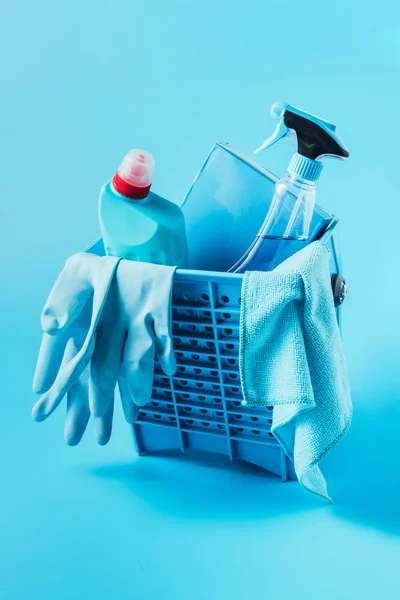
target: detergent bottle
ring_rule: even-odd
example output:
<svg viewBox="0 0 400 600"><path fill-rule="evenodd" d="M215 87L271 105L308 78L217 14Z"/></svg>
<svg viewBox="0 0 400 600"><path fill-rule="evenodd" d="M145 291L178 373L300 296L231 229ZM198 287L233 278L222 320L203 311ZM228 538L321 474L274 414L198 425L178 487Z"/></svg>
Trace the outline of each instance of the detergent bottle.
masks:
<svg viewBox="0 0 400 600"><path fill-rule="evenodd" d="M186 267L188 255L184 216L179 206L150 191L155 163L153 156L144 150L134 149L126 155L112 180L105 183L100 193L98 206L100 227L106 254L130 260L182 267Z"/></svg>
<svg viewBox="0 0 400 600"><path fill-rule="evenodd" d="M284 246L292 241L307 243L316 199L316 183L323 169L322 159L327 156L346 159L350 156L336 130L336 126L320 118L285 103L277 102L271 107L271 116L279 121L275 131L255 152L269 148L279 140L288 135L297 142L297 151L293 156L285 176L277 181L273 198L267 215L255 239L243 255L229 271L238 273L248 270L272 270L280 261L280 257L285 255Z"/></svg>

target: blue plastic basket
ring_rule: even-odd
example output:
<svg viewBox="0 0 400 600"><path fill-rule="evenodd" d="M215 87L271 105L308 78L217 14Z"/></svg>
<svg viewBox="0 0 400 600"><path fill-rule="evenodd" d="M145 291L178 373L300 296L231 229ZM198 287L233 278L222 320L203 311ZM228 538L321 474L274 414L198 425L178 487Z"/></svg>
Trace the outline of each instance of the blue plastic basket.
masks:
<svg viewBox="0 0 400 600"><path fill-rule="evenodd" d="M137 451L140 455L174 449L184 452L192 450L213 452L228 455L231 460L240 459L253 463L278 475L284 480L295 477L293 466L271 432L272 408L251 408L243 406L238 361L240 301L242 275L213 272L186 270L177 270L174 282L172 316L174 345L178 366L174 377L167 377L156 362L151 402L139 412L138 421L132 426ZM337 219L333 218L321 239L331 249L331 272L339 274L341 265L336 238ZM103 243L99 240L86 250L100 255L104 254ZM340 325L340 305L337 309L338 320Z"/></svg>

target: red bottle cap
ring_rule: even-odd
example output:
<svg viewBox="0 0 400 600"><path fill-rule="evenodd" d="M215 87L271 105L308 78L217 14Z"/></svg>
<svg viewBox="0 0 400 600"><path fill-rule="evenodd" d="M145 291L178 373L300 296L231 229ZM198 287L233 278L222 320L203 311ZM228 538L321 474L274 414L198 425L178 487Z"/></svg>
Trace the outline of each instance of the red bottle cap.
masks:
<svg viewBox="0 0 400 600"><path fill-rule="evenodd" d="M148 194L151 187L155 161L151 154L143 150L135 149L129 152L124 158L113 179L112 183L116 190L121 194L132 199L144 199Z"/></svg>

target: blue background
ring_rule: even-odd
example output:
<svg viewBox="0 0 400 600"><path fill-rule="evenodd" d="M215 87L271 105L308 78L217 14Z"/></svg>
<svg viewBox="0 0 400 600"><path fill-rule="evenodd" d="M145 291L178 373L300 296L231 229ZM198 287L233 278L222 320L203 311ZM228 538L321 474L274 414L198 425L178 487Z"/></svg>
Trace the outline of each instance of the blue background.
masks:
<svg viewBox="0 0 400 600"><path fill-rule="evenodd" d="M400 13L398 3L354 0L160 1L3 0L0 9L1 124L0 139L1 399L0 432L0 598L8 600L112 598L165 599L275 598L346 599L396 598L399 584L400 487L399 262L399 209L398 170L400 75ZM96 207L98 191L130 147L147 147L157 158L154 189L179 203L214 141L229 141L249 154L272 130L267 108L275 99L283 99L337 123L352 155L348 163L330 161L319 185L319 202L341 219L341 245L350 292L344 308L344 340L353 389L355 412L352 432L326 460L323 468L336 503L333 508L307 495L296 483L285 484L247 465L230 466L223 460L192 462L179 458L135 458L129 430L118 410L111 444L100 449L89 430L80 446L72 449L63 445L63 409L42 425L31 422L31 381L40 340L39 314L49 291L66 258L98 236ZM262 156L263 163L279 175L283 172L293 148L284 143Z"/></svg>

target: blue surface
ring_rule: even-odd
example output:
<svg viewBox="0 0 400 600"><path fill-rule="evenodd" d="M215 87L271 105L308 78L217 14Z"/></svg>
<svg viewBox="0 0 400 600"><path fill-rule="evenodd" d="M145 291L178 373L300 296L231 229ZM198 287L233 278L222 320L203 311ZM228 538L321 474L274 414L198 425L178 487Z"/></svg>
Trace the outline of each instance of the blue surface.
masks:
<svg viewBox="0 0 400 600"><path fill-rule="evenodd" d="M0 429L0 597L10 600L114 598L167 599L301 597L314 600L394 598L399 582L398 566L400 525L399 442L400 425L398 227L399 220L397 107L400 97L400 16L398 3L326 2L277 0L253 2L115 2L83 3L76 0L53 2L5 2L0 9L1 111L1 193L0 197L2 390ZM327 161L320 183L318 201L341 217L341 243L350 293L344 308L344 340L353 387L355 418L349 437L328 457L323 468L336 503L332 508L309 496L295 483L283 484L253 467L204 462L196 465L176 457L134 458L130 433L119 410L111 445L101 449L88 434L76 449L64 447L62 410L42 425L31 422L30 411L34 399L30 386L40 338L39 313L65 258L97 236L97 196L103 182L112 175L122 154L132 147L147 147L157 158L154 190L179 202L215 140L228 141L248 153L269 134L269 105L279 97L337 123L352 155L347 163ZM261 157L265 165L278 174L285 170L294 148L282 144Z"/></svg>

